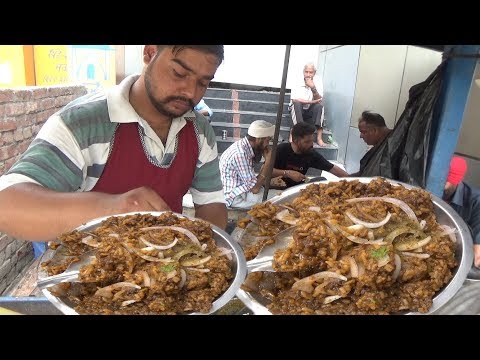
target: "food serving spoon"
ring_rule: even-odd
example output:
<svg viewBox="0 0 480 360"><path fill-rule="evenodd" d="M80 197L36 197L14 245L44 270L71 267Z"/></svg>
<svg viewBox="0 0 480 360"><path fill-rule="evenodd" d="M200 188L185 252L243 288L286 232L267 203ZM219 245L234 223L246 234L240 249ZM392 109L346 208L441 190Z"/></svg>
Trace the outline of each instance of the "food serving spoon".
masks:
<svg viewBox="0 0 480 360"><path fill-rule="evenodd" d="M293 230L295 229L295 225L280 232L273 237L275 240L274 244L264 246L254 259L247 261L247 269L249 273L260 271L266 271L273 272L275 271L272 266L273 255L277 249L281 249L287 247L289 243L293 240Z"/></svg>
<svg viewBox="0 0 480 360"><path fill-rule="evenodd" d="M46 277L37 281L37 286L41 289L47 288L64 282L80 282L78 276L80 268L90 263L94 258L95 260L94 249L86 252L81 255L79 260L73 262L67 267L65 271L59 274L51 276Z"/></svg>

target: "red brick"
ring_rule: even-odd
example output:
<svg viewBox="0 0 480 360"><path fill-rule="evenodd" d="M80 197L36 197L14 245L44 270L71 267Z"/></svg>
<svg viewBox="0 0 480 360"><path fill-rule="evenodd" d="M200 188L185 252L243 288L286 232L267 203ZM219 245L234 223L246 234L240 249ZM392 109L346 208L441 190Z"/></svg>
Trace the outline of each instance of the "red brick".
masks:
<svg viewBox="0 0 480 360"><path fill-rule="evenodd" d="M31 139L24 141L18 144L17 145L17 154L19 155L23 154L30 144L31 143Z"/></svg>
<svg viewBox="0 0 480 360"><path fill-rule="evenodd" d="M64 88L61 86L52 86L47 88L47 92L49 97L53 98L58 96L63 95L64 91Z"/></svg>
<svg viewBox="0 0 480 360"><path fill-rule="evenodd" d="M22 128L17 128L19 129L14 130L13 135L14 140L18 142L19 141L20 141L24 140L22 130Z"/></svg>
<svg viewBox="0 0 480 360"><path fill-rule="evenodd" d="M18 103L11 103L7 104L5 110L5 114L8 116L14 116L21 115L25 114L25 104L21 102L16 102Z"/></svg>
<svg viewBox="0 0 480 360"><path fill-rule="evenodd" d="M22 89L20 90L14 90L14 99L18 101L26 101L31 99L32 97L32 90Z"/></svg>
<svg viewBox="0 0 480 360"><path fill-rule="evenodd" d="M25 103L25 109L27 114L34 112L35 112L39 109L38 108L39 105L37 101L29 101Z"/></svg>
<svg viewBox="0 0 480 360"><path fill-rule="evenodd" d="M17 161L19 159L20 155L19 155L12 158L8 159L4 162L4 173L8 171Z"/></svg>
<svg viewBox="0 0 480 360"><path fill-rule="evenodd" d="M48 96L48 93L47 88L43 87L38 87L33 90L33 98L35 99L39 99L44 98Z"/></svg>
<svg viewBox="0 0 480 360"><path fill-rule="evenodd" d="M11 158L18 154L16 144L9 144L11 145L4 146L0 148L0 160L6 160Z"/></svg>
<svg viewBox="0 0 480 360"><path fill-rule="evenodd" d="M6 131L0 133L0 146L1 146L13 143L13 131Z"/></svg>
<svg viewBox="0 0 480 360"><path fill-rule="evenodd" d="M56 97L54 103L56 108L61 108L66 105L66 104L70 102L70 96L66 95L68 96L62 96Z"/></svg>
<svg viewBox="0 0 480 360"><path fill-rule="evenodd" d="M23 126L30 126L35 124L36 120L36 113L32 113L25 115L25 119L24 123L25 125Z"/></svg>
<svg viewBox="0 0 480 360"><path fill-rule="evenodd" d="M15 119L17 126L17 128L15 129L24 128L22 127L28 126L27 119L26 115L18 115L20 116L16 116Z"/></svg>
<svg viewBox="0 0 480 360"><path fill-rule="evenodd" d="M82 85L78 85L71 88L73 89L72 93L76 98L80 96L82 96L87 93L87 89Z"/></svg>
<svg viewBox="0 0 480 360"><path fill-rule="evenodd" d="M23 128L23 138L26 139L26 140L31 138L32 136L32 130L31 126L26 126L28 127Z"/></svg>
<svg viewBox="0 0 480 360"><path fill-rule="evenodd" d="M12 89L0 89L0 103L8 102L12 102L14 99L14 93Z"/></svg>
<svg viewBox="0 0 480 360"><path fill-rule="evenodd" d="M41 110L46 110L50 109L54 106L55 102L55 101L53 98L49 97L50 98L45 98L41 100L40 101L39 108L43 109Z"/></svg>
<svg viewBox="0 0 480 360"><path fill-rule="evenodd" d="M47 110L45 110L38 112L36 115L36 123L44 123L48 118Z"/></svg>
<svg viewBox="0 0 480 360"><path fill-rule="evenodd" d="M16 120L12 118L10 118L0 121L0 133L6 131L13 130L17 128L17 124Z"/></svg>

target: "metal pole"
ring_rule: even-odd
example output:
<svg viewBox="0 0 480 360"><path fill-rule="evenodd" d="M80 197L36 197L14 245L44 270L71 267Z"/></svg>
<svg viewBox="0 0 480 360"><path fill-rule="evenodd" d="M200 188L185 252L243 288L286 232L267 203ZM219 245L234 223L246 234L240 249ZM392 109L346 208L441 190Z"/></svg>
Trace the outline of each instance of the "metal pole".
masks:
<svg viewBox="0 0 480 360"><path fill-rule="evenodd" d="M286 82L287 77L291 45L286 45L284 61L284 65L282 79L280 94L279 99L279 104L277 112L277 116L272 148L271 161L269 168L267 169L267 173L265 181L265 186L263 198L263 202L267 199L271 178L273 168L275 161L276 151L283 112L285 94Z"/></svg>
<svg viewBox="0 0 480 360"><path fill-rule="evenodd" d="M458 141L469 94L472 83L476 65L476 57L480 52L480 45L457 45L446 47L446 51L455 50L456 55L449 59L445 71L442 87L442 92L438 101L440 107L438 119L438 130L431 151L430 162L426 178L426 189L441 198L449 169L450 160L455 151Z"/></svg>

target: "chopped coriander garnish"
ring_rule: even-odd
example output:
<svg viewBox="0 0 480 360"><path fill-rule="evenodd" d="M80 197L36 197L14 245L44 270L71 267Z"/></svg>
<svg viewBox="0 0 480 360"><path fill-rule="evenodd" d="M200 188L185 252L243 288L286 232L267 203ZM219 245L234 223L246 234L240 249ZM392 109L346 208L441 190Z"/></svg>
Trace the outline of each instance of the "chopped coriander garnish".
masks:
<svg viewBox="0 0 480 360"><path fill-rule="evenodd" d="M373 258L377 260L381 259L387 255L388 253L388 248L385 246L381 246L380 248L372 250L371 251L370 253Z"/></svg>
<svg viewBox="0 0 480 360"><path fill-rule="evenodd" d="M170 263L170 264L160 267L160 270L163 272L168 273L176 269L174 268L176 267L174 263Z"/></svg>

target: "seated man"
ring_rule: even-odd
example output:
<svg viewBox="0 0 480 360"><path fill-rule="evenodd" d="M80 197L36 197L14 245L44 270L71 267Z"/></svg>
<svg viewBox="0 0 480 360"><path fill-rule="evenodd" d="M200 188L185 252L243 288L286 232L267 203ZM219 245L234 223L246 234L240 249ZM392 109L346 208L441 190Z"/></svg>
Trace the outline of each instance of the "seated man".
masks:
<svg viewBox="0 0 480 360"><path fill-rule="evenodd" d="M351 174L351 176L362 176L362 172L375 151L376 147L382 143L388 136L392 130L387 127L384 118L379 114L368 111L364 111L359 119L358 126L361 138L371 147L367 153L363 157L360 161L360 168L358 172Z"/></svg>
<svg viewBox="0 0 480 360"><path fill-rule="evenodd" d="M289 187L300 184L306 179L305 175L310 167L329 172L339 177L346 177L350 175L347 172L325 159L323 156L313 149L313 137L315 130L314 126L304 122L295 124L292 128L292 142L279 144L277 147L274 168L272 172L272 177L281 176L288 188Z"/></svg>
<svg viewBox="0 0 480 360"><path fill-rule="evenodd" d="M322 140L322 124L323 120L322 116L323 110L322 100L323 96L323 86L322 81L316 74L316 69L313 63L309 63L304 66L303 75L303 83L299 86L292 89L290 109L293 109L292 118L294 124L303 122L307 122L315 126L317 130L317 145L324 146L328 145Z"/></svg>
<svg viewBox="0 0 480 360"><path fill-rule="evenodd" d="M199 103L194 107L194 110L199 112L203 115L209 120L210 120L210 118L213 114L213 112L205 102L202 98Z"/></svg>
<svg viewBox="0 0 480 360"><path fill-rule="evenodd" d="M275 125L263 120L256 120L249 125L247 136L237 141L227 148L221 155L219 164L224 194L227 206L241 208L250 208L255 204L261 203L263 199L263 187L266 176L265 171L270 167L271 159L271 153L269 145L269 141L273 137L275 129ZM254 173L254 164L260 162L263 155L265 162L258 176Z"/></svg>
<svg viewBox="0 0 480 360"><path fill-rule="evenodd" d="M472 235L474 247L474 265L480 268L480 189L470 185L463 181L464 176L467 170L467 164L465 160L458 156L454 156L451 161L446 183L444 188L443 199L459 214L469 227Z"/></svg>

